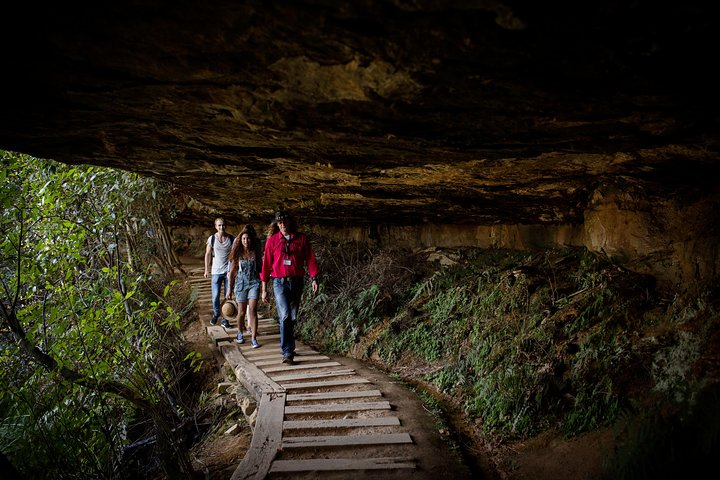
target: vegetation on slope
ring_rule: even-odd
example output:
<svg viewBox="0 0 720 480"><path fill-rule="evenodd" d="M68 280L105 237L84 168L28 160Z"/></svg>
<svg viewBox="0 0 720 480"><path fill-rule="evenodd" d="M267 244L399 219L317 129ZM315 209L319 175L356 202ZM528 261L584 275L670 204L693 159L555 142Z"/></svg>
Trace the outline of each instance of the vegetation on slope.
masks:
<svg viewBox="0 0 720 480"><path fill-rule="evenodd" d="M693 456L695 464L703 464L704 454L718 448L720 414L709 406L718 395L718 285L708 285L674 296L656 291L652 278L636 274L584 249L570 248L532 253L498 250L464 249L433 251L370 248L357 245L336 245L317 248L324 273L320 296L305 295L300 332L304 340L325 350L371 360L390 373L431 393L440 404L461 411L466 422L475 426L478 435L508 441L526 438L555 427L569 437L613 425L623 446L606 469L613 478L643 478L647 472L665 475L678 458ZM702 434L691 434L702 427Z"/></svg>
<svg viewBox="0 0 720 480"><path fill-rule="evenodd" d="M14 478L132 478L141 472L148 478L161 471L169 478L188 478L192 472L188 455L182 444L184 427L192 417L184 382L191 367L185 356L179 325L192 306L191 292L172 278L174 257L159 216L157 197L163 186L127 173L92 167L74 167L7 152L0 152L0 200L2 204L0 253L0 461L6 474Z"/></svg>

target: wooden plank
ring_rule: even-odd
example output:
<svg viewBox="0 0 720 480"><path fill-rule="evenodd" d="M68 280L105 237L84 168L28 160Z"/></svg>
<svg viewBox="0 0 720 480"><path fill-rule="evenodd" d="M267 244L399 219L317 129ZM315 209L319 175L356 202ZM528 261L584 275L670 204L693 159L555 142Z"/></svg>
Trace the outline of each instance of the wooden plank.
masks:
<svg viewBox="0 0 720 480"><path fill-rule="evenodd" d="M258 326L261 327L270 327L279 328L279 326L278 322L273 319L269 318L262 318L258 319Z"/></svg>
<svg viewBox="0 0 720 480"><path fill-rule="evenodd" d="M257 360L254 356L253 359L254 363L259 367L276 364L281 362L282 358L282 354L278 354L267 359ZM306 356L295 356L295 363L301 363L313 361L325 360L329 360L329 357L321 355L310 355Z"/></svg>
<svg viewBox="0 0 720 480"><path fill-rule="evenodd" d="M275 382L254 365L246 360L235 346L229 347L221 347L220 351L226 359L231 366L232 364L236 376L246 389L254 395L255 399L259 402L261 395L265 393L284 392L284 387Z"/></svg>
<svg viewBox="0 0 720 480"><path fill-rule="evenodd" d="M271 350L267 349L260 349L248 351L246 355L247 358L253 361L277 358L282 359L282 354L280 351L279 343L272 345ZM296 348L295 360L299 360L304 357L317 355L317 352L307 347Z"/></svg>
<svg viewBox="0 0 720 480"><path fill-rule="evenodd" d="M220 326L213 326L212 325L205 327L208 335L216 346L219 341L225 340L229 340L234 339L236 332L227 332Z"/></svg>
<svg viewBox="0 0 720 480"><path fill-rule="evenodd" d="M310 362L296 363L293 365L289 365L283 364L279 366L275 367L271 367L263 368L262 370L269 374L270 373L285 371L302 370L320 368L338 366L343 365L338 362L332 361L333 362L312 363Z"/></svg>
<svg viewBox="0 0 720 480"><path fill-rule="evenodd" d="M318 448L328 447L347 446L370 445L406 444L413 443L409 433L392 433L390 434L362 435L343 435L321 436L285 437L282 440L282 449L320 447Z"/></svg>
<svg viewBox="0 0 720 480"><path fill-rule="evenodd" d="M283 413L285 402L285 393L280 393L262 394L258 407L258 415L250 446L242 461L231 476L231 480L246 480L250 479L259 480L265 479L276 455L281 445L282 429L281 431Z"/></svg>
<svg viewBox="0 0 720 480"><path fill-rule="evenodd" d="M265 348L266 344L262 344L263 348L252 350L245 352L246 358L256 364L262 361L271 361L274 363L280 363L283 357L282 353L279 350L279 344L268 344L268 348Z"/></svg>
<svg viewBox="0 0 720 480"><path fill-rule="evenodd" d="M380 426L400 426L400 420L396 417L380 417L376 418L355 418L333 419L283 421L283 430L304 429L337 428L365 427Z"/></svg>
<svg viewBox="0 0 720 480"><path fill-rule="evenodd" d="M274 334L270 335L258 335L257 337L258 341L262 344L274 345L279 338L279 334ZM252 338L250 333L243 332L244 337L246 342L238 345L242 348L247 348L251 349L250 339ZM237 335L237 329L234 334Z"/></svg>
<svg viewBox="0 0 720 480"><path fill-rule="evenodd" d="M261 331L270 331L279 332L279 326L277 323L265 322L259 322L258 325L258 330Z"/></svg>
<svg viewBox="0 0 720 480"><path fill-rule="evenodd" d="M387 401L383 401L379 402L348 403L326 404L315 404L311 405L285 406L285 414L316 413L330 413L354 411L369 410L390 410L392 405Z"/></svg>
<svg viewBox="0 0 720 480"><path fill-rule="evenodd" d="M378 390L364 390L362 391L332 392L307 393L301 394L288 394L286 398L286 402L295 401L318 400L365 397L382 396L382 393Z"/></svg>
<svg viewBox="0 0 720 480"><path fill-rule="evenodd" d="M335 376L348 375L354 375L355 371L352 369L340 369L331 371L300 374L296 374L275 376L271 376L272 379L277 382L292 380L303 380L308 379L323 378Z"/></svg>
<svg viewBox="0 0 720 480"><path fill-rule="evenodd" d="M226 344L222 343L218 345L218 347L221 353L226 360L229 365L233 368L241 363L246 363L247 361L243 356L241 352L236 348L234 344Z"/></svg>
<svg viewBox="0 0 720 480"><path fill-rule="evenodd" d="M272 465L269 473L288 472L317 471L336 471L359 470L402 469L416 469L414 459L402 457L381 457L383 458L363 459L316 459L294 460L276 460Z"/></svg>
<svg viewBox="0 0 720 480"><path fill-rule="evenodd" d="M312 382L284 383L280 385L287 391L296 389L313 388L325 387L344 386L356 384L362 384L371 383L369 380L359 377L340 380L331 380Z"/></svg>
<svg viewBox="0 0 720 480"><path fill-rule="evenodd" d="M259 326L258 324L258 335L264 335L262 336L273 335L279 335L279 330L277 326L265 325L260 324ZM244 332L248 331L246 327L244 325L243 329L243 333Z"/></svg>

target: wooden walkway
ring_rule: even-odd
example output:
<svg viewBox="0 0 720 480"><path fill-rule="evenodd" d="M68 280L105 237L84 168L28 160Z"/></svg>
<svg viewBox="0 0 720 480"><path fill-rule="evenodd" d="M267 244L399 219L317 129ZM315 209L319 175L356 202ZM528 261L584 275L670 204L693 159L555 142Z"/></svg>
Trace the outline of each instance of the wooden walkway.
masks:
<svg viewBox="0 0 720 480"><path fill-rule="evenodd" d="M316 478L330 479L371 478L376 479L437 478L437 471L418 471L418 449L411 433L398 414L398 410L368 376L378 375L360 375L352 365L354 360L341 358L333 360L298 341L294 365L283 364L279 340L279 325L271 318L259 318L258 337L261 348L251 348L249 333L244 344L234 343L237 327L230 318L231 328L227 330L220 326L209 326L209 316L204 320L208 334L245 388L254 396L258 409L250 447L231 480L289 478L295 479ZM200 290L200 295L210 297L209 280L204 279L201 270L189 280Z"/></svg>

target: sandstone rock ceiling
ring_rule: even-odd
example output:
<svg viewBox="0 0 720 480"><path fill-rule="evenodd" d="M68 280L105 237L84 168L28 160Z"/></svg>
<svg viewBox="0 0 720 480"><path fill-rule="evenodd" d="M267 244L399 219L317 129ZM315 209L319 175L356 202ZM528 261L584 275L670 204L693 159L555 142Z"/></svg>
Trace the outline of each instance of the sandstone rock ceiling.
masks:
<svg viewBox="0 0 720 480"><path fill-rule="evenodd" d="M171 181L202 205L238 219L267 218L277 207L289 208L309 222L324 224L506 223L543 224L580 222L591 193L599 188L620 188L651 198L698 198L715 190L718 155L718 17L700 2L614 1L610 2L477 0L255 1L172 0L150 1L24 3L2 14L3 85L0 97L0 148L71 163L88 163L122 168ZM186 211L179 220L208 222L206 213Z"/></svg>

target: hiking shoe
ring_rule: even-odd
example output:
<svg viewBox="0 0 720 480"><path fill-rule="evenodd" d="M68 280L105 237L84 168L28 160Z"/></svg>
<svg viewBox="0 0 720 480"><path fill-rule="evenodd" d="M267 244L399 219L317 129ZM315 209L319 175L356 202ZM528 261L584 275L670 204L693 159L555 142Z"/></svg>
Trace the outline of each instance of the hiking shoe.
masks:
<svg viewBox="0 0 720 480"><path fill-rule="evenodd" d="M211 321L210 319L210 324L212 325L216 325L217 323L217 318L216 316L212 316Z"/></svg>
<svg viewBox="0 0 720 480"><path fill-rule="evenodd" d="M230 329L231 328L229 323L227 319L223 318L221 322L222 327L228 329Z"/></svg>
<svg viewBox="0 0 720 480"><path fill-rule="evenodd" d="M289 365L293 365L294 363L293 357L290 355L284 355L283 358L282 363L285 363Z"/></svg>
<svg viewBox="0 0 720 480"><path fill-rule="evenodd" d="M238 333L235 340L236 343L241 344L245 341L243 336L241 332L238 332ZM253 346L253 348L257 348L255 347Z"/></svg>
<svg viewBox="0 0 720 480"><path fill-rule="evenodd" d="M256 339L252 339L251 344L252 344L252 348L259 348L260 346Z"/></svg>

